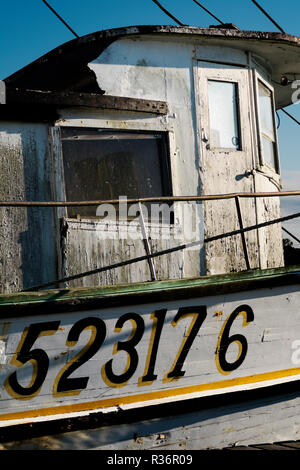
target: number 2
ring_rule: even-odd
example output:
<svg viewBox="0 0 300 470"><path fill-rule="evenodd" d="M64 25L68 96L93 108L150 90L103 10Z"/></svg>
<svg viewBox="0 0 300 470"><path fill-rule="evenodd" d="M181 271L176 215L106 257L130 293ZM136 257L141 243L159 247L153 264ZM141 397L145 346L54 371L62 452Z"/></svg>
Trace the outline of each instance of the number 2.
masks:
<svg viewBox="0 0 300 470"><path fill-rule="evenodd" d="M87 387L89 377L69 378L70 374L86 362L98 352L104 341L106 334L106 326L103 320L95 317L88 317L80 320L73 325L68 334L66 345L70 347L75 345L78 341L79 337L83 330L87 329L91 329L92 332L91 337L87 345L74 356L65 366L60 372L54 383L53 394L56 395L62 394L69 395L77 394Z"/></svg>

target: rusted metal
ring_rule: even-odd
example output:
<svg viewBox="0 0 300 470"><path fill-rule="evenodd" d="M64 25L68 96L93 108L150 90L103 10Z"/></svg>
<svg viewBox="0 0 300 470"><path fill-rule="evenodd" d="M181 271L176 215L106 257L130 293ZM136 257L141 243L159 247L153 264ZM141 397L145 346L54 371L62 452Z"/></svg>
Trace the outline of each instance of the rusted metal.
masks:
<svg viewBox="0 0 300 470"><path fill-rule="evenodd" d="M113 96L94 93L90 93L43 91L31 90L13 89L7 88L7 97L6 104L33 105L45 105L61 107L68 106L80 106L106 109L110 109L130 111L135 111L165 115L168 111L168 107L166 102L160 101Z"/></svg>
<svg viewBox="0 0 300 470"><path fill-rule="evenodd" d="M277 197L300 196L300 190L295 190L291 191L273 192L243 193L235 193L214 195L192 196L165 196L141 198L129 198L126 200L127 204L133 204L155 202L178 202L218 200L233 199L237 197L242 198L251 198ZM102 204L120 204L120 199L112 199L110 200L80 201L67 201L69 202L58 201L0 201L0 207L61 207L84 206L96 206Z"/></svg>

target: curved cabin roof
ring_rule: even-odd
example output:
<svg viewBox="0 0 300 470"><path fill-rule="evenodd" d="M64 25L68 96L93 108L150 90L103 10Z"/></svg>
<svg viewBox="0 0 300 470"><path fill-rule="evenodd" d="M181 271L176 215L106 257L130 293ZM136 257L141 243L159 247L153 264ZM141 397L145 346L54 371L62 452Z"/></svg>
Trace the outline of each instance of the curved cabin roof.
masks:
<svg viewBox="0 0 300 470"><path fill-rule="evenodd" d="M273 84L276 95L276 105L278 109L290 105L293 91L290 84L286 86L280 85L281 76L286 76L292 81L300 78L300 37L274 32L244 31L219 27L204 28L185 26L147 26L135 26L99 31L70 41L56 48L35 61L5 79L6 86L10 88L63 91L75 91L105 93L105 91L100 90L93 73L87 65L94 60L113 42L125 37L149 36L164 37L169 36L191 38L195 44L206 44L229 47L251 52L267 60L271 67Z"/></svg>

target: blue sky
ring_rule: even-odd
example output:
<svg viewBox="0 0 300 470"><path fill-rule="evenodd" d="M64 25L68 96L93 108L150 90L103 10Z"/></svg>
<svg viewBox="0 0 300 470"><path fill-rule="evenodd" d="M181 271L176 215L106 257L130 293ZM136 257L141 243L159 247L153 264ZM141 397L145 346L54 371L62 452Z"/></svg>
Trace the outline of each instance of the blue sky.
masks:
<svg viewBox="0 0 300 470"><path fill-rule="evenodd" d="M4 78L63 43L74 38L73 34L60 22L41 0L13 0L9 2L1 0L0 27L0 79ZM103 29L132 25L151 24L177 24L166 15L150 0L47 0L50 4L64 19L79 36L85 35ZM203 4L224 22L231 22L235 24L241 29L267 31L278 31L276 27L272 24L250 0L201 0ZM280 112L280 126L278 131L280 144L281 164L284 188L300 189L300 127ZM258 0L262 6L288 34L300 36L300 24L299 20L300 10L299 0L288 0L284 2L276 0ZM183 23L193 26L205 27L218 23L191 0L161 0L159 1ZM300 121L300 104L290 106L287 110Z"/></svg>
<svg viewBox="0 0 300 470"><path fill-rule="evenodd" d="M12 0L8 2L1 0L0 27L0 48L1 52L0 71L0 77L4 78L18 69L59 45L74 38L72 34L53 14L41 0ZM73 29L80 36L102 29L139 24L176 24L167 16L150 0L47 0ZM202 3L224 22L232 22L242 29L276 31L276 27L260 12L250 0L203 0ZM259 0L261 4L289 34L300 35L300 27L299 20L300 6L298 0L289 0L285 2L270 0ZM204 27L218 23L191 0L160 0L162 4L184 23L193 26Z"/></svg>

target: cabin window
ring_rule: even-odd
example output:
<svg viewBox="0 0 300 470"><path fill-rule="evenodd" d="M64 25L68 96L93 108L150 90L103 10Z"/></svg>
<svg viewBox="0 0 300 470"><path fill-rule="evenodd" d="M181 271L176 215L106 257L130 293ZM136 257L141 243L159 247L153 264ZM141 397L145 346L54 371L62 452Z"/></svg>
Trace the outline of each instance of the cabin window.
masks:
<svg viewBox="0 0 300 470"><path fill-rule="evenodd" d="M89 201L116 199L123 195L128 198L141 198L165 196L171 195L171 184L168 154L167 135L163 132L150 132L126 131L91 128L87 129L69 128L61 128L62 151L66 201ZM96 217L97 207L76 206L67 208L68 217ZM151 209L149 204L146 206L150 216Z"/></svg>
<svg viewBox="0 0 300 470"><path fill-rule="evenodd" d="M259 121L259 133L261 153L261 163L265 163L269 165L277 171L277 145L276 138L275 119L273 97L273 91L260 80L258 80L258 99Z"/></svg>
<svg viewBox="0 0 300 470"><path fill-rule="evenodd" d="M208 80L208 93L209 111L210 133L210 148L221 148L233 150L240 150L241 144L239 124L238 93L238 84L233 82L213 80Z"/></svg>

